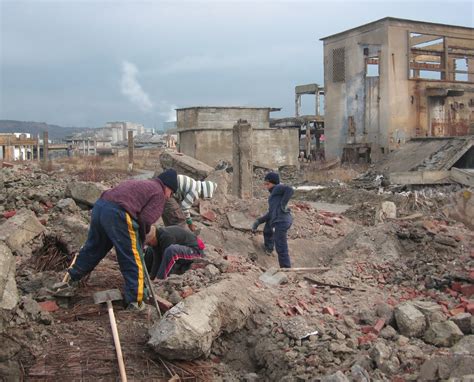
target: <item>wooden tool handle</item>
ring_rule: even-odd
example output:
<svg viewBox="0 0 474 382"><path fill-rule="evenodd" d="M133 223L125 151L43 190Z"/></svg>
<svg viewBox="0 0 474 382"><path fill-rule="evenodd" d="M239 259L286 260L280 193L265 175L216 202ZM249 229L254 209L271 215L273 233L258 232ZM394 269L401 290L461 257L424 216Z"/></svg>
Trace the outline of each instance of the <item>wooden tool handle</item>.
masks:
<svg viewBox="0 0 474 382"><path fill-rule="evenodd" d="M78 255L78 253L77 252L73 259L69 267L67 268L69 269L74 265L77 259ZM69 272L66 271L66 273L62 281L64 283L65 283L69 280L70 274L69 276Z"/></svg>
<svg viewBox="0 0 474 382"><path fill-rule="evenodd" d="M127 382L127 378L123 358L120 341L117 327L114 313L112 303L111 301L107 301L107 305L109 316L113 337L115 347L118 361L121 378L121 382Z"/></svg>

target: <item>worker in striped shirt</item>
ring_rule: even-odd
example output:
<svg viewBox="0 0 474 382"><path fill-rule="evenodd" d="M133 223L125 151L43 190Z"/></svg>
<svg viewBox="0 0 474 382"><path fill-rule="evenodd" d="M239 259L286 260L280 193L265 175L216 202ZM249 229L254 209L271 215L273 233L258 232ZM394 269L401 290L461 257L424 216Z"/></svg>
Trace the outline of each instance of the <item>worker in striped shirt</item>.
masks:
<svg viewBox="0 0 474 382"><path fill-rule="evenodd" d="M212 198L217 187L217 184L211 181L198 181L186 175L178 175L178 188L174 195L166 201L162 218L163 222L165 226L175 225L179 225L183 226L187 224L190 230L194 232L196 229L191 217L190 210L194 202L198 199L208 199Z"/></svg>

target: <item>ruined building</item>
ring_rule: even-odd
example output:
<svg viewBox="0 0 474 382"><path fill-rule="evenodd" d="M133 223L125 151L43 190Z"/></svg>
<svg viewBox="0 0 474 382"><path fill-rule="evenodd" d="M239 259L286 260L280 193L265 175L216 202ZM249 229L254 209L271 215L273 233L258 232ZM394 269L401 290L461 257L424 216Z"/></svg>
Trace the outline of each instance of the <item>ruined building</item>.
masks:
<svg viewBox="0 0 474 382"><path fill-rule="evenodd" d="M269 168L275 168L279 166L296 164L299 150L298 130L290 128L270 128L270 112L281 110L276 108L238 107L190 107L177 109L177 126L179 146L179 151L187 155L195 158L211 166L215 166L221 159L232 163L233 147L233 127L239 119L245 120L252 126L252 148L254 164Z"/></svg>
<svg viewBox="0 0 474 382"><path fill-rule="evenodd" d="M464 136L474 134L474 28L406 20L388 17L365 25L322 38L324 49L325 129L327 158L344 157L349 160L362 157L372 161L378 160L381 156L398 148L412 137L431 137Z"/></svg>

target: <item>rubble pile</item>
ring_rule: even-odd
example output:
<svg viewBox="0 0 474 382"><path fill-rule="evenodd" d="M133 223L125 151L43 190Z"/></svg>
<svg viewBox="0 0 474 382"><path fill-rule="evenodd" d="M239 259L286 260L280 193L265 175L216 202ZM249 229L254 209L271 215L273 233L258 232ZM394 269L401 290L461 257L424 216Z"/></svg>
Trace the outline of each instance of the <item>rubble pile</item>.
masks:
<svg viewBox="0 0 474 382"><path fill-rule="evenodd" d="M251 233L252 222L266 210L268 193L259 183L267 169L255 169L255 197L251 200L236 200L229 191L230 175L223 169L209 172L209 178L217 182L221 195L192 209L193 219L206 246L206 256L194 262L188 271L153 282L163 316L161 321L150 304L143 312L129 312L118 304L115 309L129 379L169 380L176 374L187 380L257 380L308 381L433 380L459 378L474 374L474 233L465 225L470 189L455 195L452 190L428 189L402 193L380 191L380 187L358 188L349 183L328 181L320 188L295 194L289 205L295 220L288 236L293 270L279 270L276 254L265 254L261 232ZM33 165L1 169L0 195L3 216L0 221L0 339L4 345L0 350L0 375L5 378L35 380L114 379L119 375L106 311L91 301L93 292L122 286L123 282L113 250L99 265L73 296L54 292L52 286L63 278L65 270L86 239L90 217L90 207L103 189L115 183L120 176L111 177L107 182L83 182L74 174L48 173ZM283 170L282 179L289 183L298 183L303 177L295 168ZM464 206L463 219L453 220L449 212L450 205ZM371 177L364 176L358 182L369 182Z"/></svg>

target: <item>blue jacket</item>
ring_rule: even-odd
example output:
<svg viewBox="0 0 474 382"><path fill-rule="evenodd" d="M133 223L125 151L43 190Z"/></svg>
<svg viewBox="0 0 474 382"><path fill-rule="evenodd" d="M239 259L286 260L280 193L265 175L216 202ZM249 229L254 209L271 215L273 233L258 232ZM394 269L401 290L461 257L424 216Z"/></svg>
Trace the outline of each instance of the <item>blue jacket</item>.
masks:
<svg viewBox="0 0 474 382"><path fill-rule="evenodd" d="M289 186L282 184L278 184L273 187L270 191L270 195L268 200L269 208L268 212L263 216L257 219L259 224L268 223L272 226L276 223L285 222L292 223L292 218L290 210L287 207L287 205L294 192L293 188Z"/></svg>

